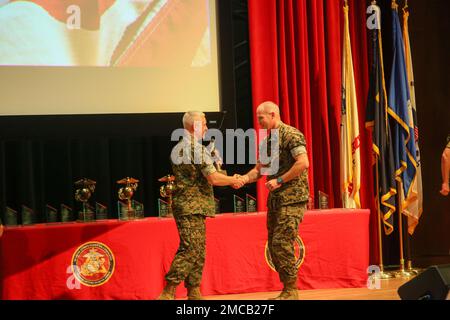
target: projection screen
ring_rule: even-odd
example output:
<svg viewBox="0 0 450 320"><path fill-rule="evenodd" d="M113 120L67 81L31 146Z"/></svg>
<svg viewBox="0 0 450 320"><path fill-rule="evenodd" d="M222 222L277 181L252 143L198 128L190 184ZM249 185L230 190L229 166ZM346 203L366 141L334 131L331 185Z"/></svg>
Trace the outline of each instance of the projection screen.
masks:
<svg viewBox="0 0 450 320"><path fill-rule="evenodd" d="M185 112L188 108L209 112L220 112L216 9L215 0L32 0L26 1L0 0L0 115L45 115L151 113L164 113Z"/></svg>

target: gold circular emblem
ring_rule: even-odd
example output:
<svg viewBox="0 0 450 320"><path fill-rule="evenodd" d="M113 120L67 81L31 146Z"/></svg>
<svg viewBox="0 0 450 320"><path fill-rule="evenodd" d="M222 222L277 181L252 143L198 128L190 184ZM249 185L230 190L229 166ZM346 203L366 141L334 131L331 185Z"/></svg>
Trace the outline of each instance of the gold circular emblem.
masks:
<svg viewBox="0 0 450 320"><path fill-rule="evenodd" d="M110 279L114 271L115 265L115 260L111 250L104 244L99 242L86 242L78 248L73 255L71 264L73 273L76 279L81 283L87 286L93 287L102 285Z"/></svg>

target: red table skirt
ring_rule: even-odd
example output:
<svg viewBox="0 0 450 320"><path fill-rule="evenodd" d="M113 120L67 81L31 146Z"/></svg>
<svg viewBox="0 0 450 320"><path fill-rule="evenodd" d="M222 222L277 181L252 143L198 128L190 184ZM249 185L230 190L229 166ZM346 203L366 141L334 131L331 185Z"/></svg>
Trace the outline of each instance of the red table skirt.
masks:
<svg viewBox="0 0 450 320"><path fill-rule="evenodd" d="M54 224L7 228L0 242L0 299L155 299L164 286L164 277L176 252L179 240L174 219L147 218L139 221L124 222L115 220L87 223ZM299 267L298 288L303 289L362 287L366 285L369 256L369 210L334 210L307 211L298 233L304 248L297 252ZM276 273L269 266L265 252L267 236L265 213L251 214L223 214L207 219L207 252L202 284L203 295L242 293L280 290L282 286ZM91 274L88 282L77 280L73 273L73 260L84 264L84 271ZM88 254L99 250L102 259L100 264L91 263L96 259ZM185 296L186 292L184 286L179 286L177 296ZM86 242L101 242L93 247L81 248ZM89 255L90 263L86 262Z"/></svg>

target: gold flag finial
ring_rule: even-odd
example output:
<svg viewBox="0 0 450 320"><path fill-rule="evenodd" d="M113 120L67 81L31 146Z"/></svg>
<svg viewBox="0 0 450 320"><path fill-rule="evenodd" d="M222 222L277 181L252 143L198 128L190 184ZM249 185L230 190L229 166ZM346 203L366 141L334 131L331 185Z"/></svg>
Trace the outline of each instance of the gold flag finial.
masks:
<svg viewBox="0 0 450 320"><path fill-rule="evenodd" d="M391 4L391 8L395 10L399 9L398 8L398 5L396 1L397 0L392 0Z"/></svg>
<svg viewBox="0 0 450 320"><path fill-rule="evenodd" d="M404 15L409 15L408 10L408 0L405 0L405 3L403 9L402 9L404 13Z"/></svg>
<svg viewBox="0 0 450 320"><path fill-rule="evenodd" d="M370 3L373 5L376 5L377 4L376 0L374 0Z"/></svg>
<svg viewBox="0 0 450 320"><path fill-rule="evenodd" d="M348 0L344 0L344 6L347 7L348 5Z"/></svg>

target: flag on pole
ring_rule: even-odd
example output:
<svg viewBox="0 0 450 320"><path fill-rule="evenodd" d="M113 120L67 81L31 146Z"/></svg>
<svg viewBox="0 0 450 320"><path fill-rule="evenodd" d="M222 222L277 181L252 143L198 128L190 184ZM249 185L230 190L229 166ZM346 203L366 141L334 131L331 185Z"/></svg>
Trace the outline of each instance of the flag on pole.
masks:
<svg viewBox="0 0 450 320"><path fill-rule="evenodd" d="M393 54L393 59L390 78L388 105L388 112L392 121L392 131L393 137L396 180L400 183L399 193L400 199L399 210L406 215L405 209L417 202L417 191L413 187L417 182L417 164L415 142L415 133L410 96L409 85L406 69L404 46L400 23L397 9L397 5L394 2L392 6Z"/></svg>
<svg viewBox="0 0 450 320"><path fill-rule="evenodd" d="M342 70L342 96L341 123L340 127L341 131L340 144L341 170L340 174L341 178L341 191L343 208L361 208L360 197L360 176L361 172L360 153L360 140L357 103L355 84L349 28L348 15L348 6L346 3L343 8L344 14L344 28L343 47Z"/></svg>
<svg viewBox="0 0 450 320"><path fill-rule="evenodd" d="M404 208L404 212L408 217L408 232L412 235L418 223L423 210L422 176L420 159L419 136L417 117L415 94L415 89L412 59L409 36L408 22L409 14L406 4L403 10L403 31L406 65L406 69L409 89L410 91L410 98L412 110L412 116L414 127L414 142L416 150L416 160L417 164L416 173L416 179L413 179L412 189L411 193L417 197L415 201L412 201L408 206Z"/></svg>
<svg viewBox="0 0 450 320"><path fill-rule="evenodd" d="M381 29L376 29L372 31L372 55L373 59L371 66L369 89L366 116L366 127L372 131L373 151L374 157L375 197L378 209L383 221L385 233L390 235L394 229L393 214L396 209L396 190L394 161L392 141L390 126L388 120L388 111L386 89L384 78L384 74L382 50ZM380 12L378 7L377 12Z"/></svg>

